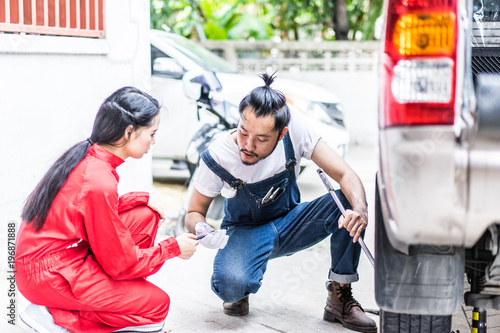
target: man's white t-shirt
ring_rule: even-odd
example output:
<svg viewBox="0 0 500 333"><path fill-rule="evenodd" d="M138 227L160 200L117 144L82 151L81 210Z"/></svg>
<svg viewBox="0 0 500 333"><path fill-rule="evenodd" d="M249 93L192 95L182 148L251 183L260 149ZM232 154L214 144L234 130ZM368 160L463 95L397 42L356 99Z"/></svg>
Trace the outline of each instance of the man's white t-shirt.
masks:
<svg viewBox="0 0 500 333"><path fill-rule="evenodd" d="M242 163L240 156L240 150L230 134L235 130L220 135L208 148L211 156L219 165L236 178L240 179L246 183L255 183L269 178L285 170L286 157L283 140L280 141L274 150L269 156L253 165L246 165ZM288 131L293 147L296 161L295 172L296 176L299 175L301 158L311 159L315 147L321 137L320 135L307 125L304 119L292 117L288 126ZM236 195L236 191L209 169L202 159L200 159L200 164L194 180L195 188L202 194L209 197L215 197L219 194L227 198L231 198Z"/></svg>

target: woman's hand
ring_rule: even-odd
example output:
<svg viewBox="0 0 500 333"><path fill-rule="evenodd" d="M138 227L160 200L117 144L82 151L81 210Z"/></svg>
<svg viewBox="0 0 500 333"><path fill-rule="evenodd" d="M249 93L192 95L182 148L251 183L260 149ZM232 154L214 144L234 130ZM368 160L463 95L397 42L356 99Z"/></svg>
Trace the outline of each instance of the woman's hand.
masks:
<svg viewBox="0 0 500 333"><path fill-rule="evenodd" d="M193 255L196 250L196 247L199 243L200 242L195 240L196 236L190 233L186 233L184 234L179 235L181 236L176 237L177 242L180 249L181 253L178 257L182 259L188 259Z"/></svg>

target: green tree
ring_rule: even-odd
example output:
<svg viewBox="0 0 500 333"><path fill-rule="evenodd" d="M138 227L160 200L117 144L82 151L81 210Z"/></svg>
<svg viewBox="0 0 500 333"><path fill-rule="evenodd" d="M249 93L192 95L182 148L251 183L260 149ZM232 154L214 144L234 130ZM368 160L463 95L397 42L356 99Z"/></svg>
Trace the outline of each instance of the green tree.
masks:
<svg viewBox="0 0 500 333"><path fill-rule="evenodd" d="M251 37L258 39L269 39L272 35L272 30L270 25L264 20L261 12L253 0L248 1L242 0L202 0L198 1L188 0L151 0L151 27L154 29L161 29L166 26L174 32L189 37L195 37L200 38L200 32L196 29L198 25L202 27L204 35L209 39L245 39Z"/></svg>
<svg viewBox="0 0 500 333"><path fill-rule="evenodd" d="M332 22L334 31L335 31L335 40L346 40L350 37L355 40L358 36L362 40L370 40L374 39L374 29L376 20L380 17L382 10L383 0L325 0L325 11L332 14L328 15Z"/></svg>
<svg viewBox="0 0 500 333"><path fill-rule="evenodd" d="M299 33L301 29L306 35L311 35L315 30L319 30L322 35L325 18L325 12L322 4L322 0L290 0L285 2L276 0L266 1L261 0L262 4L268 7L269 16L273 26L279 33L282 39L290 39L299 40Z"/></svg>
<svg viewBox="0 0 500 333"><path fill-rule="evenodd" d="M303 35L325 39L332 39L343 40L360 36L364 40L373 39L374 26L376 19L380 16L383 0L289 0L285 2L281 0L151 0L151 28L160 29L166 24L173 32L189 37L201 39L205 36L209 39L268 39L276 35L284 39L299 40Z"/></svg>
<svg viewBox="0 0 500 333"><path fill-rule="evenodd" d="M362 28L363 36L363 40L370 40L374 39L375 33L375 26L377 21L380 17L382 12L383 6L383 0L370 0L369 3L366 18L363 22Z"/></svg>
<svg viewBox="0 0 500 333"><path fill-rule="evenodd" d="M182 35L188 35L194 28L194 23L190 18L192 14L192 7L184 0L151 0L150 8L151 28L162 30L164 26L166 26L173 31Z"/></svg>

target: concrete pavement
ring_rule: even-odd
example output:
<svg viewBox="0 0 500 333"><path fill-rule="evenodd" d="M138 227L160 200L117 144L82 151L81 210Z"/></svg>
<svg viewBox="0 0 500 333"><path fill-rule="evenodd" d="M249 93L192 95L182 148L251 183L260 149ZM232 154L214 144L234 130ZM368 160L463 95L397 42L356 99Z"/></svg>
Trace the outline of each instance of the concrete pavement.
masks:
<svg viewBox="0 0 500 333"><path fill-rule="evenodd" d="M200 246L195 255L188 262L176 259L166 263L161 272L150 279L156 283L165 285L165 289L172 299L171 311L167 320L168 328L181 332L253 332L257 331L268 332L351 332L340 325L326 322L322 318L327 292L324 286L328 273L330 263L329 254L329 241L328 239L311 248L288 257L275 259L270 261L259 292L250 296L250 314L242 318L226 316L222 311L222 301L210 290L210 279L215 251ZM378 310L374 299L373 284L373 269L367 258L362 253L359 267L360 281L353 285L354 296L365 308ZM326 193L326 189L316 173L316 167L312 165L298 178L303 201L311 200ZM161 197L170 194L169 198L175 202L171 209L178 207L183 198L182 192L176 195L170 191L174 188L182 189L181 185L157 183L155 195ZM367 186L374 187L374 161L361 162L360 169L365 175ZM368 247L373 250L373 231L368 231L365 239ZM370 314L373 319L378 322L378 316ZM163 206L168 207L168 203L164 201Z"/></svg>
<svg viewBox="0 0 500 333"><path fill-rule="evenodd" d="M177 258L167 261L160 271L148 279L167 292L171 298L171 306L165 328L174 332L336 332L351 332L338 323L332 324L322 319L327 292L324 286L329 268L329 244L327 239L315 246L291 256L270 261L260 291L255 295L250 295L250 313L244 318L225 316L222 311L222 303L210 288L210 279L215 251L200 246L194 256L189 261ZM372 147L356 146L351 148L346 159L360 176L366 188L370 223L365 236L365 243L374 255L374 244L373 211L376 163L376 152ZM366 257L362 252L359 266L360 282L353 284L354 297L367 309L378 309L374 297L374 270ZM182 185L178 183L156 183L152 196L166 207L170 215L175 216L183 199ZM313 165L301 175L299 182L303 201L310 200L327 192L316 173L316 167ZM462 333L469 332L471 310L457 312L453 318L453 331ZM18 333L27 331L18 326L12 326L7 323L5 314L0 321L0 332ZM488 311L488 320L489 332L500 332L500 326L494 322L500 322L493 311ZM22 311L29 303L18 294L18 311ZM4 278L0 282L1 290L6 290ZM378 323L378 315L368 314ZM161 228L165 230L169 226L167 221ZM169 235L159 235L159 241Z"/></svg>

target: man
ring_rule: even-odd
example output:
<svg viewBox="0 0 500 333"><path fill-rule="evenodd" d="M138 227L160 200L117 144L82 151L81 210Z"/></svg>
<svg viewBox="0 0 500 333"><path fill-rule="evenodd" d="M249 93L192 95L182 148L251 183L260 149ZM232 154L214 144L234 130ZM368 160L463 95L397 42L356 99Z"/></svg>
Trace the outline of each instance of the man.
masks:
<svg viewBox="0 0 500 333"><path fill-rule="evenodd" d="M243 316L249 312L249 294L258 292L269 259L285 256L310 247L331 235L331 256L332 264L327 283L328 296L323 319L330 321L340 321L345 327L362 332L377 332L376 323L364 313L360 305L352 296L351 283L358 280L357 268L361 248L356 242L362 236L367 225L367 207L363 185L359 178L344 160L322 141L320 136L296 119L292 119L284 95L270 87L275 77L263 73L264 86L253 89L241 102L239 107L240 119L237 129L219 137L203 154L195 181L195 189L186 217L186 225L189 231L206 236L200 241L203 246L220 249L215 257L211 288L224 301L223 308L225 314ZM347 210L345 219L328 193L310 202L300 203L300 193L296 182L301 157L311 159L339 184L342 192L336 191ZM216 231L205 222L205 217L210 204L219 193L225 197L225 214L220 230Z"/></svg>

